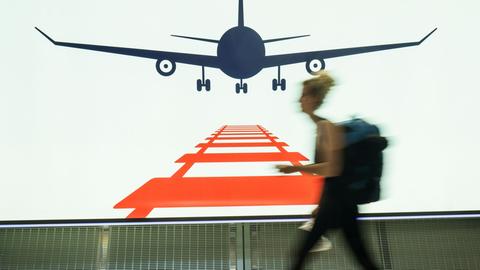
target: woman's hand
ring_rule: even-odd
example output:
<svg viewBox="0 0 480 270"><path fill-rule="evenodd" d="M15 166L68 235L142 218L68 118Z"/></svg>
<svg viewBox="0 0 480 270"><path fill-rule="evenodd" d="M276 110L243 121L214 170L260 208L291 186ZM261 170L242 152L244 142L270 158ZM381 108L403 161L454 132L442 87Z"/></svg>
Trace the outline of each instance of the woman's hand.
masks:
<svg viewBox="0 0 480 270"><path fill-rule="evenodd" d="M275 167L277 168L279 172L280 172L288 174L293 173L298 171L298 170L296 166L286 165L276 165Z"/></svg>

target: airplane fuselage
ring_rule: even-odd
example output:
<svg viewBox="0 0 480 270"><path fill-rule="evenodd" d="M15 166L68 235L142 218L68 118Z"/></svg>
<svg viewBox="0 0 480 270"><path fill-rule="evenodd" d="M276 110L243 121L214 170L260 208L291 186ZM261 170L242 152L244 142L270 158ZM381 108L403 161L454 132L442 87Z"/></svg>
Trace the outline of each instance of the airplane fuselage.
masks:
<svg viewBox="0 0 480 270"><path fill-rule="evenodd" d="M217 52L221 70L226 74L233 78L242 79L248 78L254 76L262 70L262 66L265 56L265 46L263 41L259 34L250 28L242 26L238 26L230 29L224 33L218 43Z"/></svg>

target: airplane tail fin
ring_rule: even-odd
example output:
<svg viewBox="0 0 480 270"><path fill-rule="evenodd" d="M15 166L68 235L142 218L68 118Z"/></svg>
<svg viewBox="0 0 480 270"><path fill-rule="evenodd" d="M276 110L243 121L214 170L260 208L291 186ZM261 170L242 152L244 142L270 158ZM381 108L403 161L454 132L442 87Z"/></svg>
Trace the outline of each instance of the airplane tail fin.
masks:
<svg viewBox="0 0 480 270"><path fill-rule="evenodd" d="M243 0L239 0L239 4L238 19L238 26L240 27L244 27L244 19L243 4Z"/></svg>
<svg viewBox="0 0 480 270"><path fill-rule="evenodd" d="M300 38L309 36L311 35L301 35L297 36L293 36L289 37L279 38L264 40L263 42L265 43L281 41L291 39Z"/></svg>

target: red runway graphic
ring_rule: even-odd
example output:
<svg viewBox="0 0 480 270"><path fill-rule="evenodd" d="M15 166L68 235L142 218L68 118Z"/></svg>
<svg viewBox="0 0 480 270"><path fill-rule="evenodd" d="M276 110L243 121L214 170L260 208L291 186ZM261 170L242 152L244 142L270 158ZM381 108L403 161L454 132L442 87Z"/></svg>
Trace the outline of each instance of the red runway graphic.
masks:
<svg viewBox="0 0 480 270"><path fill-rule="evenodd" d="M145 218L155 208L178 207L246 206L275 205L298 205L317 204L321 190L324 178L304 173L300 175L261 176L183 177L195 163L214 162L264 162L287 161L294 165L301 165L300 161L309 160L298 152L288 152L284 147L289 145L283 142L277 142L277 138L260 125L225 125L206 139L207 143L200 143L196 147L201 149L196 153L185 154L175 162L185 164L170 177L166 178L153 178L113 207L116 208L132 208L136 209L126 218ZM204 153L207 149L213 147L275 147L279 152L217 153ZM251 140L258 140L259 138L270 142L247 142ZM242 142L228 142L231 140L242 140Z"/></svg>

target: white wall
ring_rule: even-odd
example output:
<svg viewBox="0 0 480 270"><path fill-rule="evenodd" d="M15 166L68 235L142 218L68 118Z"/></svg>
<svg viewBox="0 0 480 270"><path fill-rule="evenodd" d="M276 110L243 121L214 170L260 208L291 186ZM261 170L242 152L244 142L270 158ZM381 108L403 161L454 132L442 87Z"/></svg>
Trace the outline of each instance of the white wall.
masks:
<svg viewBox="0 0 480 270"><path fill-rule="evenodd" d="M297 103L301 81L309 77L302 63L282 67L282 74L287 80L287 92L271 91L271 80L276 77L276 68L266 69L247 81L250 93L237 95L234 90L235 80L215 69L206 69L206 76L212 80L212 91L197 93L194 82L201 76L201 68L178 64L176 73L170 77L162 77L156 73L153 60L54 46L33 28L38 27L57 40L63 41L216 55L216 44L173 38L170 33L216 39L237 23L237 0L176 1L32 1L0 2L0 24L2 36L0 58L0 220L123 218L131 211L112 209L115 204L150 179L171 176L180 167L174 161L184 154L196 151L194 146L220 126L226 124L261 124L290 145L289 149L313 158L314 127L300 111ZM480 112L478 101L478 80L479 40L476 27L480 22L477 12L480 6L476 1L352 1L245 1L245 24L254 29L265 39L304 34L311 34L306 38L267 44L267 54L274 54L412 41L417 41L437 26L437 31L420 46L326 60L327 67L339 82L320 112L334 120L344 120L355 113L379 124L392 143L386 154L383 200L364 207L361 211L370 213L434 211L479 210L480 202L477 198L479 172L476 168L476 157L480 150L476 141L480 134L476 119ZM236 215L234 209L214 209L156 209L148 217L203 215ZM241 215L306 214L311 207L240 208ZM252 170L275 173L269 163Z"/></svg>

